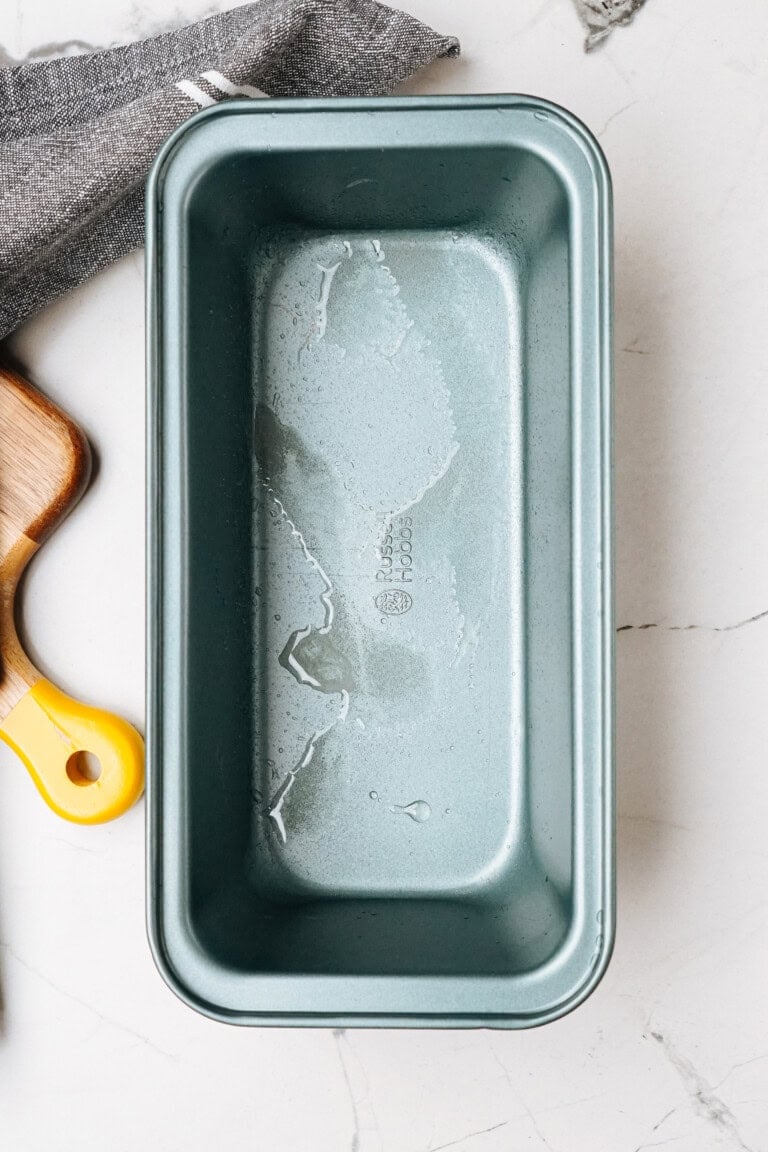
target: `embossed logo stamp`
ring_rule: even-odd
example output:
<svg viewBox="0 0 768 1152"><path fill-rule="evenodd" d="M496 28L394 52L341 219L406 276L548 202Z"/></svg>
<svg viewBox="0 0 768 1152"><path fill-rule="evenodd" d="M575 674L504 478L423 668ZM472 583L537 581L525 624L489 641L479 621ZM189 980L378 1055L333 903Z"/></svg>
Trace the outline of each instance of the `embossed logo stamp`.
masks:
<svg viewBox="0 0 768 1152"><path fill-rule="evenodd" d="M378 548L379 567L376 573L376 581L412 583L414 572L413 539L413 519L409 516L398 516L395 521L389 520L385 521Z"/></svg>
<svg viewBox="0 0 768 1152"><path fill-rule="evenodd" d="M396 616L402 615L409 611L413 603L411 595L403 589L391 588L380 592L375 598L376 607L385 615Z"/></svg>

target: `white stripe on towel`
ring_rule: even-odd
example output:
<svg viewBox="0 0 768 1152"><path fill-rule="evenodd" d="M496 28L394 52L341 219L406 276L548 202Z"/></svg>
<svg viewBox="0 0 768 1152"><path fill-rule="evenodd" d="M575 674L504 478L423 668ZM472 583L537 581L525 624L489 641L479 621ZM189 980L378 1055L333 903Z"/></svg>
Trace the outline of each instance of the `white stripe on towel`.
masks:
<svg viewBox="0 0 768 1152"><path fill-rule="evenodd" d="M215 104L216 100L203 91L200 87L190 80L181 80L175 85L190 99L202 108L208 107Z"/></svg>
<svg viewBox="0 0 768 1152"><path fill-rule="evenodd" d="M229 96L241 95L253 98L262 98L267 96L266 93L254 86L246 84L241 85L237 85L233 83L221 73L215 70L210 70L202 73L202 78L206 80L213 86L217 88L223 93Z"/></svg>

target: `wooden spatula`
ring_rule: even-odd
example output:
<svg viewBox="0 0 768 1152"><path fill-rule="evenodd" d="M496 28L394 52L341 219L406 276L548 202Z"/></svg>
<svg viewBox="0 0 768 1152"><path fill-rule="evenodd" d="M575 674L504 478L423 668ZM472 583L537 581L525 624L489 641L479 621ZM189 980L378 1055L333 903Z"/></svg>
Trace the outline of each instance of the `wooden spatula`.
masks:
<svg viewBox="0 0 768 1152"><path fill-rule="evenodd" d="M42 542L83 494L90 474L90 451L82 431L61 411L16 374L0 366L0 736L20 755L46 802L62 817L81 823L97 823L113 819L132 805L142 792L144 752L141 736L124 720L73 700L43 677L23 651L15 627L15 595L21 573Z"/></svg>

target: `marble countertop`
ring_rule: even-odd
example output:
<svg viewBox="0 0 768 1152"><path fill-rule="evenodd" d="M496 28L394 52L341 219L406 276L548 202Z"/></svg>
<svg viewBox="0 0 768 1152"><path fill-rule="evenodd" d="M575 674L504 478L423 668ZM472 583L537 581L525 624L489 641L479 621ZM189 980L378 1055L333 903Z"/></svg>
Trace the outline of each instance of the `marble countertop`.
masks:
<svg viewBox="0 0 768 1152"><path fill-rule="evenodd" d="M463 59L439 64L408 85L412 92L524 91L562 103L588 122L602 142L614 174L616 218L616 457L619 848L619 924L615 957L601 986L585 1005L558 1023L527 1033L233 1029L199 1017L176 1000L154 970L143 931L143 811L139 808L114 825L89 829L63 824L44 807L12 753L0 750L0 1146L4 1152L194 1152L269 1147L285 1152L630 1152L666 1144L677 1152L768 1150L768 853L766 849L768 714L768 249L768 8L762 0L727 5L711 0L650 0L634 22L589 56L570 0L406 0L410 11L462 39ZM65 688L143 722L143 259L134 253L37 317L12 338L12 352L36 383L80 420L95 447L99 465L91 490L34 564L25 589L25 622L34 652ZM120 0L8 0L0 12L0 39L6 59L120 42L212 10L205 0Z"/></svg>

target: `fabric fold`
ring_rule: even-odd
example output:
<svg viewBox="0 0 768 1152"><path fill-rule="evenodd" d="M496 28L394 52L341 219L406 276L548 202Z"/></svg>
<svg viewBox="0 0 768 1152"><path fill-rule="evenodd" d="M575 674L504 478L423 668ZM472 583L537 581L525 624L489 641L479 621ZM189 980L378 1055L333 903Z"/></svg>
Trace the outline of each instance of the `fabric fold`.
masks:
<svg viewBox="0 0 768 1152"><path fill-rule="evenodd" d="M439 57L459 54L456 39L442 36L404 12L367 0L260 0L169 33L123 47L0 71L0 339L54 298L143 242L143 184L151 162L165 138L194 111L226 99L266 96L350 96L386 94L414 72Z"/></svg>

